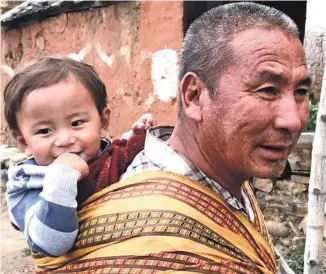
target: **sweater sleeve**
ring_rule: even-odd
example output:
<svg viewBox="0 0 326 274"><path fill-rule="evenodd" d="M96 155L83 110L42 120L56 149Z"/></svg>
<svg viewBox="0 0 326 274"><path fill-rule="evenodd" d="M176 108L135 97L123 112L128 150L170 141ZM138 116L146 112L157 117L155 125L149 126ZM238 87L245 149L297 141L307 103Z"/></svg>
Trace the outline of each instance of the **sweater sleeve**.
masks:
<svg viewBox="0 0 326 274"><path fill-rule="evenodd" d="M120 139L126 139L127 140L131 138L129 137L131 137L136 134L132 131L134 130L129 130L128 132L124 132L121 136Z"/></svg>
<svg viewBox="0 0 326 274"><path fill-rule="evenodd" d="M47 256L59 256L66 253L73 247L78 231L78 220L76 208L77 183L81 175L78 171L69 168L61 165L53 164L47 167L31 165L19 165L9 172L9 180L7 184L7 191L6 196L8 204L10 220L17 225L24 234L30 247L34 250Z"/></svg>

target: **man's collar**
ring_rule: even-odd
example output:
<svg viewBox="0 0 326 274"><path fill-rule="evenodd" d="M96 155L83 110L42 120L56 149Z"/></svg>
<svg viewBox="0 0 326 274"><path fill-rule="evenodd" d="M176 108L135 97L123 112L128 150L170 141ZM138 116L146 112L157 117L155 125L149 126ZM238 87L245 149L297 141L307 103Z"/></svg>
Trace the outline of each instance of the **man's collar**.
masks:
<svg viewBox="0 0 326 274"><path fill-rule="evenodd" d="M152 127L146 136L145 146L144 151L146 156L156 165L162 170L178 173L184 175L188 175L191 169L192 163L191 163L179 153L174 149L166 142L170 137L175 127L169 126Z"/></svg>
<svg viewBox="0 0 326 274"><path fill-rule="evenodd" d="M186 176L204 185L208 185L212 190L218 193L233 207L244 212L248 217L249 215L252 222L254 218L250 209L245 209L244 205L233 196L219 184L210 178L187 158L171 146L166 142L170 137L174 129L173 127L169 126L154 127L148 130L146 137L144 152L146 157L160 169L166 171L172 172ZM243 191L242 192L242 196L248 196ZM251 208L250 204L246 206Z"/></svg>

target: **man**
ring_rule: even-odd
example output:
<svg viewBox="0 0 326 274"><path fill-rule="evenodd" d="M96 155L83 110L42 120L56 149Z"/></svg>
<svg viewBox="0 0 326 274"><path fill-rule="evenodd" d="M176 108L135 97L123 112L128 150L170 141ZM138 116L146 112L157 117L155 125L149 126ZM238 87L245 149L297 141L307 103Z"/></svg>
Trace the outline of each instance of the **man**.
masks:
<svg viewBox="0 0 326 274"><path fill-rule="evenodd" d="M276 273L274 250L255 198L246 180L250 177L268 178L282 172L288 156L293 149L308 120L308 91L311 81L307 73L303 48L299 40L297 27L290 18L275 9L252 3L234 3L217 7L204 14L192 24L186 34L180 60L180 112L175 128L163 127L151 128L146 138L144 151L139 154L121 179L126 179L88 201L80 212L81 232L75 246L78 261L64 266L62 270L74 268L77 272L94 265L94 269L138 273L153 273L158 271L190 273ZM43 259L44 266L52 266Z"/></svg>

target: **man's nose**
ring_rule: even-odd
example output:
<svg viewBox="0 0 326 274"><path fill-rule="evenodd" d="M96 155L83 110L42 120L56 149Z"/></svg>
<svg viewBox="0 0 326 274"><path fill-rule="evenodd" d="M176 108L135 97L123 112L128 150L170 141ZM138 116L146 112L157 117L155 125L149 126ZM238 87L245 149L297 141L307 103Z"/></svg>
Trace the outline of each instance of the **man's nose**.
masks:
<svg viewBox="0 0 326 274"><path fill-rule="evenodd" d="M285 130L291 133L295 133L302 130L303 123L302 120L302 113L300 113L300 108L299 110L298 104L293 95L289 96L287 96L281 99L277 108L277 113L276 117L274 121L274 127L277 129Z"/></svg>
<svg viewBox="0 0 326 274"><path fill-rule="evenodd" d="M76 138L74 134L69 130L62 130L58 132L57 133L56 139L55 141L55 145L58 147L67 147L75 143L76 142Z"/></svg>

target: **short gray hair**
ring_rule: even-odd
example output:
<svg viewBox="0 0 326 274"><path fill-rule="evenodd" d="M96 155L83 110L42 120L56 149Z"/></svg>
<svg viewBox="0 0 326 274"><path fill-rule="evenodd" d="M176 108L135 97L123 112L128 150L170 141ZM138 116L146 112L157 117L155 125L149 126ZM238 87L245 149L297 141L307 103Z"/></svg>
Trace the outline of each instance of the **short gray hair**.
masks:
<svg viewBox="0 0 326 274"><path fill-rule="evenodd" d="M239 2L219 6L204 13L191 24L184 39L182 50L180 54L179 79L180 82L187 72L195 72L206 85L212 98L217 95L218 80L221 72L227 68L233 61L233 56L231 42L236 35L243 31L254 28L260 28L268 30L277 30L289 35L298 37L299 33L298 28L291 18L282 12L274 8L250 2ZM179 115L182 104L180 99Z"/></svg>

